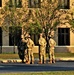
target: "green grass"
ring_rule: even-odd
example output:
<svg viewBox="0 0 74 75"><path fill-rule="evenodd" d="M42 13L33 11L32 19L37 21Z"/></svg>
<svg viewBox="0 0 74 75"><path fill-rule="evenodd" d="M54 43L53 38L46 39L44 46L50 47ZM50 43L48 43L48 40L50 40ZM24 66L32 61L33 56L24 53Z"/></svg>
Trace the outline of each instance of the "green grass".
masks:
<svg viewBox="0 0 74 75"><path fill-rule="evenodd" d="M74 57L74 53L55 53L55 57Z"/></svg>
<svg viewBox="0 0 74 75"><path fill-rule="evenodd" d="M0 54L0 59L18 59L19 58L18 54Z"/></svg>
<svg viewBox="0 0 74 75"><path fill-rule="evenodd" d="M19 59L19 58L18 54L0 54L0 59ZM74 53L55 53L55 57L74 57ZM34 54L35 59L36 58L39 57L39 54ZM48 54L45 55L48 57Z"/></svg>
<svg viewBox="0 0 74 75"><path fill-rule="evenodd" d="M25 72L13 73L1 73L0 75L74 75L74 71L51 71L49 72Z"/></svg>

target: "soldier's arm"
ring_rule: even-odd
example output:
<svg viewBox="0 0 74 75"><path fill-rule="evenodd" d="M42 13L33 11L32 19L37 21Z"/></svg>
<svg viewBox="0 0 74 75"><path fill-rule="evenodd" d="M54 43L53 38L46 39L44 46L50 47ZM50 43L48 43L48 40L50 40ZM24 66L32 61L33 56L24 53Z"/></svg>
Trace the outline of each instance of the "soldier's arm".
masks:
<svg viewBox="0 0 74 75"><path fill-rule="evenodd" d="M39 45L41 45L41 41L39 39Z"/></svg>

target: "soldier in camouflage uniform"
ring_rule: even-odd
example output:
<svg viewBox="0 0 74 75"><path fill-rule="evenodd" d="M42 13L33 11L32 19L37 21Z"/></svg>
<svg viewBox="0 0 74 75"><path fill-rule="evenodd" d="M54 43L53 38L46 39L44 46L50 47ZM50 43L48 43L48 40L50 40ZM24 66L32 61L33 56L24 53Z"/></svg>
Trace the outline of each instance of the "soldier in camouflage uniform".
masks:
<svg viewBox="0 0 74 75"><path fill-rule="evenodd" d="M55 63L55 60L54 51L56 43L57 42L53 41L55 40L50 37L49 42L49 48L50 46L49 51L49 62L47 63Z"/></svg>
<svg viewBox="0 0 74 75"><path fill-rule="evenodd" d="M24 53L25 63L28 62L28 54L27 45L26 46L26 50L25 48ZM22 41L23 42L27 44L28 41L28 36L23 37L25 36L23 35L21 35Z"/></svg>
<svg viewBox="0 0 74 75"><path fill-rule="evenodd" d="M46 41L44 37L43 39L43 34L41 32L39 40L40 52L40 57L39 64L46 63ZM44 62L43 63L43 61L44 61Z"/></svg>
<svg viewBox="0 0 74 75"><path fill-rule="evenodd" d="M28 62L26 62L26 64L30 64L30 63L34 64L34 59L33 50L32 50L34 46L34 43L31 39L29 35L28 37L27 45L28 49Z"/></svg>
<svg viewBox="0 0 74 75"><path fill-rule="evenodd" d="M22 34L21 39L18 43L17 48L18 48L18 52L19 56L22 61L23 64L24 62L24 56L26 61L28 60L27 57L27 40L25 39L24 38Z"/></svg>

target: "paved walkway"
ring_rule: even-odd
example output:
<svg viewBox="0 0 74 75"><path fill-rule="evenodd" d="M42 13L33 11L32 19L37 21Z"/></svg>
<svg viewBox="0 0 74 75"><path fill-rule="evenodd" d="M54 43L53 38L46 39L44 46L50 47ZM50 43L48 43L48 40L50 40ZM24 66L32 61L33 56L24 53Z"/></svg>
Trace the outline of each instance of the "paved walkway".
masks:
<svg viewBox="0 0 74 75"><path fill-rule="evenodd" d="M8 63L13 62L11 63L20 62L22 61L19 59L0 59L0 63ZM59 57L55 59L57 60L55 61L74 61L74 57ZM35 57L35 61L38 61L40 59L36 58ZM47 60L49 60L48 57ZM25 60L24 59L24 61L25 61Z"/></svg>

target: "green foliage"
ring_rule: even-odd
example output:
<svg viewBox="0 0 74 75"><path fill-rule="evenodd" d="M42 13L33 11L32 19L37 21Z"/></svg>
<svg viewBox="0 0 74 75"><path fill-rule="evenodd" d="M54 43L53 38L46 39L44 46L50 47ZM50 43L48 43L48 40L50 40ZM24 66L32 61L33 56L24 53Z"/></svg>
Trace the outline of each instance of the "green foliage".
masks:
<svg viewBox="0 0 74 75"><path fill-rule="evenodd" d="M74 29L74 19L72 20L70 20L70 24Z"/></svg>
<svg viewBox="0 0 74 75"><path fill-rule="evenodd" d="M59 23L61 22L58 21L54 22L53 29L56 30L57 25L61 24Z"/></svg>
<svg viewBox="0 0 74 75"><path fill-rule="evenodd" d="M40 22L35 22L37 23L31 23L29 29L29 33L32 34L38 34L42 32L42 26L38 23Z"/></svg>

